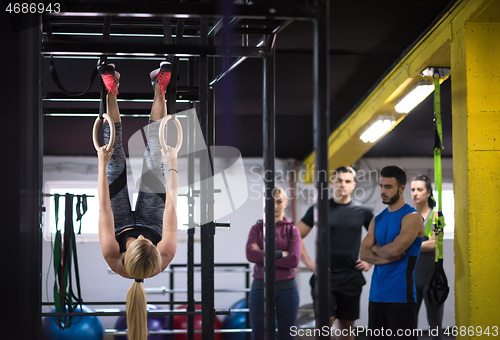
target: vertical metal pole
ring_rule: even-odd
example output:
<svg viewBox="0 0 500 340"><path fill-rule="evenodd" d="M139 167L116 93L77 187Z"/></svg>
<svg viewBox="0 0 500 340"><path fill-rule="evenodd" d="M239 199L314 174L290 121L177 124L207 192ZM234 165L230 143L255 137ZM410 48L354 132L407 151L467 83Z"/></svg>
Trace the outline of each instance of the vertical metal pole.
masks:
<svg viewBox="0 0 500 340"><path fill-rule="evenodd" d="M214 339L215 321L216 317L215 312L215 298L214 293L215 289L214 274L215 259L214 256L214 240L216 227L214 213L215 204L214 191L214 163L216 155L213 148L215 144L215 91L213 87L209 87L208 108L207 140L209 145L211 166L206 168L208 172L207 185L208 186L207 195L208 199L207 204L207 212L208 220L212 222L208 225L207 232L206 256L207 258L207 272L206 276L208 281L207 286L210 305L209 312L209 322L207 327L210 327L210 331L208 339ZM212 57L208 59L208 76L207 81L215 76L215 59ZM209 44L214 44L213 39L210 39Z"/></svg>
<svg viewBox="0 0 500 340"><path fill-rule="evenodd" d="M242 34L242 46L247 47L249 46L249 35L247 34ZM243 3L247 5L248 5L249 1L250 0L243 0ZM249 27L248 25L244 25L244 28L248 28Z"/></svg>
<svg viewBox="0 0 500 340"><path fill-rule="evenodd" d="M171 272L170 273L170 280L169 284L170 292L169 296L170 306L170 310L174 310L176 306L174 303L175 302L174 287L175 270L175 266L170 265L169 268ZM174 318L170 317L169 321L170 329L174 329Z"/></svg>
<svg viewBox="0 0 500 340"><path fill-rule="evenodd" d="M163 17L162 20L163 44L166 45L173 45L172 32L172 26L171 21L174 19ZM167 114L175 114L176 110L175 99L176 99L176 95L175 91L176 85L172 86L169 86L167 92L166 97L167 101L166 104L167 110ZM175 71L176 60L178 64L178 58L174 56L168 56L167 59L171 60L172 66L172 81L176 82L175 76L176 78L177 71ZM171 90L174 89L174 91Z"/></svg>
<svg viewBox="0 0 500 340"><path fill-rule="evenodd" d="M263 76L264 80L263 87L263 135L265 180L265 215L264 219L265 223L264 238L264 265L265 269L264 276L264 290L265 318L264 323L266 340L274 340L276 336L275 323L275 235L274 202L273 191L275 184L274 176L275 176L275 91L275 56L274 45L275 35L265 37L271 41L271 48L269 53L264 60Z"/></svg>
<svg viewBox="0 0 500 340"><path fill-rule="evenodd" d="M245 268L245 288L248 289L250 288L250 265L247 263L244 268ZM248 312L246 312L245 323L245 328L248 329L250 328L250 317ZM245 295L245 307L248 308L249 306L249 302L248 304L249 298L249 292L247 291ZM250 334L252 333L246 332L245 335L245 340L250 340Z"/></svg>
<svg viewBox="0 0 500 340"><path fill-rule="evenodd" d="M316 2L317 16L314 22L314 64L313 68L314 78L314 145L316 152L315 167L316 189L319 196L315 207L317 219L316 264L317 262L316 279L316 328L321 329L329 326L329 265L329 247L328 204L328 146L329 124L329 5L328 1L321 0ZM320 338L329 338L327 335Z"/></svg>
<svg viewBox="0 0 500 340"><path fill-rule="evenodd" d="M31 326L35 332L40 331L41 319L39 316L41 312L42 268L42 231L41 226L43 178L43 136L42 97L43 58L40 53L42 38L41 25L32 29L32 38L31 43L34 51L24 51L33 57L33 67L29 69L32 78L30 85L34 94L31 98L32 107L27 110L32 112L35 117L32 120L27 134L32 139L25 139L31 143L32 154L27 157L32 157L33 163L31 171L29 184L31 191L23 190L21 191L27 195L22 199L26 200L26 206L21 203L21 207L29 208L31 205L32 215L26 217L31 221L21 221L21 225L29 226L27 230L31 233L32 237L31 243L26 244L30 252L34 254L38 254L38 259L33 263L32 282L37 282L37 284L28 284L33 290L27 299L36 299L38 307L33 313L37 320ZM40 335L35 335L32 339L37 340ZM24 270L31 268L23 267ZM29 92L25 94L29 97Z"/></svg>
<svg viewBox="0 0 500 340"><path fill-rule="evenodd" d="M9 85L2 88L3 102L2 110L3 114L1 142L8 147L2 147L3 162L0 171L2 180L2 188L9 195L4 195L2 203L5 212L2 224L10 227L2 229L3 238L7 241L2 245L0 253L4 259L2 271L7 273L0 282L0 290L3 292L0 305L9 307L9 312L3 313L0 323L3 339L31 339L38 340L42 338L41 308L42 292L42 237L40 224L41 220L43 135L42 130L41 90L42 68L40 52L41 38L40 26L33 23L32 27L13 33L14 27L8 25L7 15L2 15L0 26L2 33L2 42L9 46L9 52L4 55L5 61L9 66L4 68L5 79L9 79Z"/></svg>
<svg viewBox="0 0 500 340"><path fill-rule="evenodd" d="M188 226L187 263L187 267L188 311L194 311L195 307L194 296L194 236L195 232L194 219L194 198L193 194L195 178L194 167L194 160L195 156L194 149L196 139L195 132L195 120L188 114L187 123L187 145L188 153L187 157L188 161L188 191L187 195L188 201ZM187 324L188 333L187 334L188 340L194 340L194 315L188 315ZM188 73L189 71L188 83L190 87L194 86L194 63L192 59L188 59ZM191 102L188 108L193 108L193 103Z"/></svg>
<svg viewBox="0 0 500 340"><path fill-rule="evenodd" d="M200 62L200 78L199 82L200 100L200 116L204 118L205 136L209 157L203 157L200 160L200 178L204 184L201 188L201 192L200 196L202 217L201 235L202 299L202 336L204 340L214 340L214 334L215 315L214 302L214 240L215 224L213 218L213 170L210 155L211 146L214 146L214 112L213 107L208 103L213 101L209 97L210 93L208 79L210 66L208 56L201 56L199 60ZM208 21L207 17L201 17L201 23L200 36L201 45L208 45Z"/></svg>

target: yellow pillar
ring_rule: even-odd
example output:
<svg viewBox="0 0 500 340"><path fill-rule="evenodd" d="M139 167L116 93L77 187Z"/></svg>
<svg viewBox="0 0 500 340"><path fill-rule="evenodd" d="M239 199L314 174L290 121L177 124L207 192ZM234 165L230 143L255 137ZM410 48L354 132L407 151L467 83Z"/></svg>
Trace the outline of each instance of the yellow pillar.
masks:
<svg viewBox="0 0 500 340"><path fill-rule="evenodd" d="M455 318L459 333L457 339L479 338L479 326L483 332L489 327L489 333L496 332L500 337L500 132L500 22L489 23L468 21L458 27L454 27L451 58L452 74L453 157L455 204Z"/></svg>

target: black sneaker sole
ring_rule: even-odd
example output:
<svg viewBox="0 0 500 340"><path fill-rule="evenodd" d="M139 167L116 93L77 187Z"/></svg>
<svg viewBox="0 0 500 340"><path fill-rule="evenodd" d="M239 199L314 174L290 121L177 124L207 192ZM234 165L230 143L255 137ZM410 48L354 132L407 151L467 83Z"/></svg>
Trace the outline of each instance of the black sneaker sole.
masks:
<svg viewBox="0 0 500 340"><path fill-rule="evenodd" d="M115 73L115 69L114 67L109 65L104 65L106 66L99 67L98 70L99 74L102 75L113 74Z"/></svg>

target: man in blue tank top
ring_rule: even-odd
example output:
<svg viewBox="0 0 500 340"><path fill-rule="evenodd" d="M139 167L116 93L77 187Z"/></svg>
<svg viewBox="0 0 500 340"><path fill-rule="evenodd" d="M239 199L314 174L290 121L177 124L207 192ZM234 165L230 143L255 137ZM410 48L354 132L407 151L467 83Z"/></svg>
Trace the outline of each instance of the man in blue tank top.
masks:
<svg viewBox="0 0 500 340"><path fill-rule="evenodd" d="M414 279L414 271L424 234L424 228L422 218L414 208L405 203L403 196L406 183L406 175L403 169L397 166L386 166L381 171L379 181L382 201L388 207L372 219L368 232L361 244L360 253L360 259L375 265L372 277L369 300L369 317L367 334L370 339L401 339L417 339L417 332L416 293Z"/></svg>

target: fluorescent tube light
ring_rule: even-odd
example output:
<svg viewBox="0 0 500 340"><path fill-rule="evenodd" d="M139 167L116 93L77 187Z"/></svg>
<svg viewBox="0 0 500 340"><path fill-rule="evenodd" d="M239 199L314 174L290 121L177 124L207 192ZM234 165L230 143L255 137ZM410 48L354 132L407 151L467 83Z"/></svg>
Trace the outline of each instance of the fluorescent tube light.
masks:
<svg viewBox="0 0 500 340"><path fill-rule="evenodd" d="M408 113L434 91L434 85L426 85L420 84L422 85L418 85L411 91L395 106L395 110L397 113L404 114Z"/></svg>
<svg viewBox="0 0 500 340"><path fill-rule="evenodd" d="M381 116L374 122L361 134L360 139L365 143L373 143L383 136L386 132L390 130L395 123L395 119L393 117L385 116Z"/></svg>

